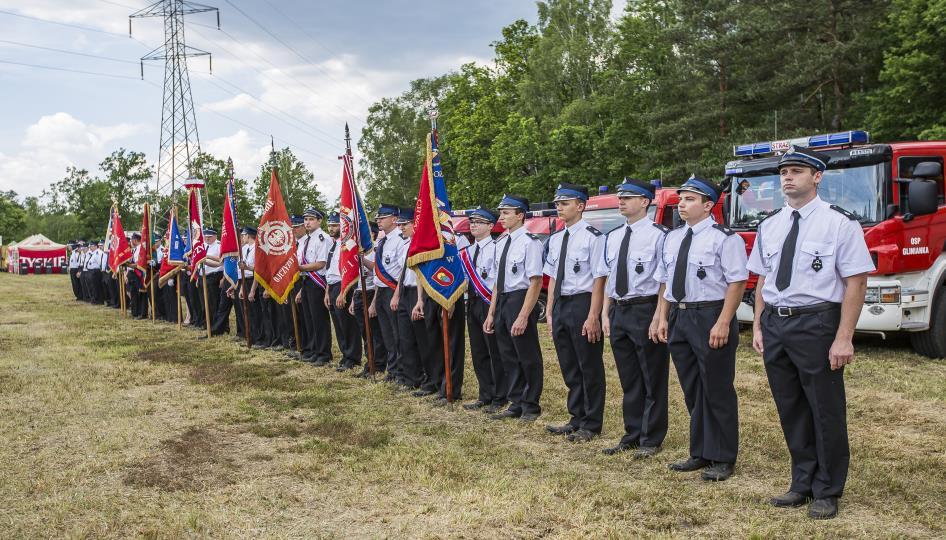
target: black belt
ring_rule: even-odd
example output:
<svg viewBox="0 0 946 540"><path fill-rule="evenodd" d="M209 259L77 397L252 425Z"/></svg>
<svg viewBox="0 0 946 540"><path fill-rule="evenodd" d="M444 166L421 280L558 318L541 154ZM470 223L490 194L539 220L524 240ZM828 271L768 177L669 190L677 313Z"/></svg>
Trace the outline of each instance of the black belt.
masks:
<svg viewBox="0 0 946 540"><path fill-rule="evenodd" d="M671 303L671 306L683 310L694 310L715 308L724 306L725 300L717 300L715 301L691 302L685 302Z"/></svg>
<svg viewBox="0 0 946 540"><path fill-rule="evenodd" d="M791 317L799 315L822 312L840 308L841 304L833 302L824 302L805 306L790 307L765 305L765 311L776 315L780 317Z"/></svg>
<svg viewBox="0 0 946 540"><path fill-rule="evenodd" d="M655 294L653 295L634 297L626 299L622 299L614 300L614 303L619 306L627 306L645 304L656 303L658 300L658 296Z"/></svg>
<svg viewBox="0 0 946 540"><path fill-rule="evenodd" d="M579 292L581 293L577 293L568 295L562 294L559 299L573 299L583 297L590 296L593 294L590 292Z"/></svg>

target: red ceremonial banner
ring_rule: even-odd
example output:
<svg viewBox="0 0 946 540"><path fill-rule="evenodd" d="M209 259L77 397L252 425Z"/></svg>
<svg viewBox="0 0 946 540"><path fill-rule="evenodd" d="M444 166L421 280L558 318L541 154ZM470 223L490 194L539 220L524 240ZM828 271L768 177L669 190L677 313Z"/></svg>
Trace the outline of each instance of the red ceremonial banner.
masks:
<svg viewBox="0 0 946 540"><path fill-rule="evenodd" d="M110 240L108 264L112 272L116 273L119 266L130 260L132 255L128 240L125 235L117 208L113 206L112 211L111 236Z"/></svg>
<svg viewBox="0 0 946 540"><path fill-rule="evenodd" d="M140 233L141 237L141 242L138 249L140 250L136 266L140 270L145 272L149 265L152 255L151 226L150 205L146 202L143 207L142 226Z"/></svg>
<svg viewBox="0 0 946 540"><path fill-rule="evenodd" d="M295 251L295 241L289 219L279 185L276 170L273 169L269 189L262 216L259 224L255 249L254 275L257 282L267 290L271 297L281 304L285 303L299 274L298 263Z"/></svg>
<svg viewBox="0 0 946 540"><path fill-rule="evenodd" d="M204 242L202 222L197 188L189 188L189 229L190 251L186 254L190 259L191 280L196 281L199 275L198 268L200 264L206 256L206 246Z"/></svg>

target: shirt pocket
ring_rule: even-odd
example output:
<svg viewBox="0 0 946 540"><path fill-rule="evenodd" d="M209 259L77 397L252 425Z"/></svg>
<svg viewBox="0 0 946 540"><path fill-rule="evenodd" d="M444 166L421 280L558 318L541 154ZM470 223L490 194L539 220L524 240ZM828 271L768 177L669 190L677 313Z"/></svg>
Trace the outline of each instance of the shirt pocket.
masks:
<svg viewBox="0 0 946 540"><path fill-rule="evenodd" d="M524 249L516 247L511 247L507 256L508 258L506 267L508 274L506 275L517 276L522 276L525 272L525 265L526 253Z"/></svg>
<svg viewBox="0 0 946 540"><path fill-rule="evenodd" d="M566 269L567 272L575 274L582 274L590 271L590 263L591 249L587 244L583 246L576 246L572 251L567 254Z"/></svg>
<svg viewBox="0 0 946 540"><path fill-rule="evenodd" d="M777 247L768 248L763 246L759 255L763 265L767 272L772 272L776 271L780 258L780 247L776 246Z"/></svg>
<svg viewBox="0 0 946 540"><path fill-rule="evenodd" d="M833 276L833 272L825 271L835 267L835 245L829 242L815 241L806 241L801 244L800 251L798 255L798 264L797 268L806 275L814 277L828 275Z"/></svg>
<svg viewBox="0 0 946 540"><path fill-rule="evenodd" d="M688 264L688 271L690 278L696 280L704 294L708 293L714 290L714 285L721 280L721 269L717 261L717 253L711 249L706 249L690 253L687 260Z"/></svg>

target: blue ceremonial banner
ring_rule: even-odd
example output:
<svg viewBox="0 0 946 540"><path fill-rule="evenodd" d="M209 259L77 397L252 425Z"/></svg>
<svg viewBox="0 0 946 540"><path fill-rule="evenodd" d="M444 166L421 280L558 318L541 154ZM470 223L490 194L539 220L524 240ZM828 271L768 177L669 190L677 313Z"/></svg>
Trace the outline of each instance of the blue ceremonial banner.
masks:
<svg viewBox="0 0 946 540"><path fill-rule="evenodd" d="M415 230L408 253L407 265L414 269L419 282L430 297L447 310L466 292L467 280L456 244L455 234L449 220L450 205L437 144L437 133L434 129L427 139L427 156L415 209L414 226Z"/></svg>
<svg viewBox="0 0 946 540"><path fill-rule="evenodd" d="M177 220L176 212L172 213L169 226L168 255L168 260L170 264L184 264L187 247L180 233Z"/></svg>

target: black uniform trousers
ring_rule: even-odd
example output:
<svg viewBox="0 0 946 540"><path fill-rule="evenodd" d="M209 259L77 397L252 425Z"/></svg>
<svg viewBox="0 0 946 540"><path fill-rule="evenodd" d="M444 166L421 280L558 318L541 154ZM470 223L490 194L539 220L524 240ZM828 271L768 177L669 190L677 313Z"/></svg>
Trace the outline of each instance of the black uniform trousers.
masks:
<svg viewBox="0 0 946 540"><path fill-rule="evenodd" d="M534 309L531 313L524 334L515 337L511 333L511 327L518 316L526 297L527 289L504 293L499 296L494 317L494 325L500 355L505 363L505 369L509 382L510 411L522 414L541 414L539 402L543 387L544 369L537 331L537 316Z"/></svg>
<svg viewBox="0 0 946 540"><path fill-rule="evenodd" d="M252 284L252 278L247 278L243 277L242 281L238 281L234 292L234 296L231 300L235 314L236 324L236 335L245 340L246 336L245 330L248 324L252 319L247 316L251 310L249 301L240 299L240 291L244 291L244 299L245 299ZM251 338L253 337L252 330L250 332Z"/></svg>
<svg viewBox="0 0 946 540"><path fill-rule="evenodd" d="M429 343L424 319L416 322L411 320L411 312L417 300L417 286L401 286L401 295L399 299L397 314L398 342L400 357L400 382L409 387L416 388L426 385L425 389L437 390L434 384L427 384L421 360L421 354L432 354L432 349Z"/></svg>
<svg viewBox="0 0 946 540"><path fill-rule="evenodd" d="M164 286L159 288L161 292L160 296L164 303L165 319L167 322L176 323L178 322L178 299L175 281L169 280ZM181 276L177 275L172 280L179 280Z"/></svg>
<svg viewBox="0 0 946 540"><path fill-rule="evenodd" d="M308 335L308 330L306 325L305 314L302 304L295 301L296 296L302 291L303 285L298 278L293 286L285 304L281 304L281 319L282 337L281 344L288 349L296 352L296 329L298 325L299 341L299 345L298 350L304 352L304 346L307 341ZM295 310L295 319L293 316L293 307Z"/></svg>
<svg viewBox="0 0 946 540"><path fill-rule="evenodd" d="M483 324L488 314L489 304L475 293L471 292L467 307L467 324L473 368L478 382L478 400L484 403L501 406L507 402L508 389L504 366L499 353L495 331L491 334L483 333Z"/></svg>
<svg viewBox="0 0 946 540"><path fill-rule="evenodd" d="M303 300L302 305L306 327L306 338L303 342L302 352L303 356L314 361L331 362L332 358L330 313L324 304L326 290L307 277L301 277L303 282L302 287Z"/></svg>
<svg viewBox="0 0 946 540"><path fill-rule="evenodd" d="M387 355L385 363L388 374L393 377L396 381L401 382L403 371L401 365L401 355L398 343L398 318L397 313L391 310L390 305L395 290L388 287L377 287L375 304L380 331L380 337L383 342Z"/></svg>
<svg viewBox="0 0 946 540"><path fill-rule="evenodd" d="M199 278L206 281L206 304L204 301L205 288L203 283L198 282L198 294L200 306L207 311L202 318L202 322L205 326L207 321L203 318L209 319L212 324L220 302L220 283L223 277L223 272L216 272L212 273L207 273Z"/></svg>
<svg viewBox="0 0 946 540"><path fill-rule="evenodd" d="M102 271L98 269L91 269L83 271L83 274L86 278L86 286L88 293L88 298L91 303L96 304L102 304L104 300L104 296L102 279Z"/></svg>
<svg viewBox="0 0 946 540"><path fill-rule="evenodd" d="M79 278L77 275L80 269L76 268L69 268L70 281L74 295L77 300L82 300L82 292Z"/></svg>
<svg viewBox="0 0 946 540"><path fill-rule="evenodd" d="M109 271L102 271L100 275L102 283L103 295L102 301L107 305L117 308L120 307L120 290L117 278Z"/></svg>
<svg viewBox="0 0 946 540"><path fill-rule="evenodd" d="M253 301L248 298L253 285L253 277L244 277L243 284L244 296L246 300L247 311L249 315L249 330L252 344L254 345L263 341L263 328L264 316L262 312L262 303L259 294L255 295Z"/></svg>
<svg viewBox="0 0 946 540"><path fill-rule="evenodd" d="M234 305L234 299L227 295L227 291L230 287L230 282L225 278L222 273L210 275L220 275L221 279L217 279L218 302L216 306L211 306L211 309L214 313L211 323L211 335L217 335L228 334L230 331L229 325L230 317L230 313ZM211 287L211 281L208 281L208 287ZM242 313L237 316L241 317Z"/></svg>
<svg viewBox="0 0 946 540"><path fill-rule="evenodd" d="M350 289L346 298L345 307L337 308L335 304L341 293L341 282L329 285L330 312L338 345L342 356L340 365L344 367L354 367L359 365L362 355L362 342L358 335L359 329L356 319L348 311L347 306L351 296Z"/></svg>
<svg viewBox="0 0 946 540"><path fill-rule="evenodd" d="M369 371L369 366L367 360L367 354L369 347L371 347L375 369L376 373L382 373L386 370L387 354L383 339L379 322L377 317L369 317L369 321L371 333L371 343L369 344L364 316L366 310L362 309L364 305L361 292L355 285L353 296L354 312L353 318L356 322L365 356L365 371ZM370 305L376 293L375 289L370 289L366 291L367 297L367 305Z"/></svg>
<svg viewBox="0 0 946 540"><path fill-rule="evenodd" d="M186 294L188 310L190 315L190 325L197 328L205 328L204 317L204 308L202 298L202 294L199 292L202 287L200 280L200 276L196 279L191 279L191 276L184 276L186 281L182 282L182 286L186 286Z"/></svg>
<svg viewBox="0 0 946 540"><path fill-rule="evenodd" d="M260 344L265 347L271 347L281 343L281 306L277 304L273 298L263 298L261 289L257 291L258 296L258 302L260 302L263 323L262 328Z"/></svg>
<svg viewBox="0 0 946 540"><path fill-rule="evenodd" d="M81 294L81 299L86 302L91 302L93 294L90 288L89 282L91 274L91 270L80 270L78 277Z"/></svg>
<svg viewBox="0 0 946 540"><path fill-rule="evenodd" d="M690 414L690 455L716 462L735 463L738 451L738 403L734 386L735 364L735 355L738 344L738 322L735 318L731 321L729 339L724 348L712 349L709 345L709 335L718 318L722 308L722 300L714 307L680 309L672 304L669 320L669 350L679 378L687 408Z"/></svg>
<svg viewBox="0 0 946 540"><path fill-rule="evenodd" d="M669 355L667 345L663 343L654 343L648 336L649 328L657 307L657 299L655 295L652 300L644 303L620 305L613 299L609 310L610 330L610 342L623 393L622 408L625 432L621 440L623 444L658 447L662 445L668 429L668 399Z"/></svg>
<svg viewBox="0 0 946 540"><path fill-rule="evenodd" d="M591 305L592 293L582 293L573 295L562 295L554 302L553 313L552 335L564 381L568 389L567 398L567 408L571 417L568 423L576 429L584 429L593 433L600 433L602 429L605 397L605 378L603 362L603 339L591 344L582 333L582 328L588 317Z"/></svg>
<svg viewBox="0 0 946 540"><path fill-rule="evenodd" d="M816 498L839 497L843 494L850 458L846 417L846 397L842 369L831 370L828 355L840 322L841 310L839 305L827 311L782 317L768 310L761 315L764 349L764 364L792 462L792 480L790 491L812 495Z"/></svg>
<svg viewBox="0 0 946 540"><path fill-rule="evenodd" d="M142 295L140 290L142 286L141 280L134 270L128 270L125 275L127 276L126 291L129 303L129 308L132 316L136 318L144 316L141 309L146 309L142 304Z"/></svg>

